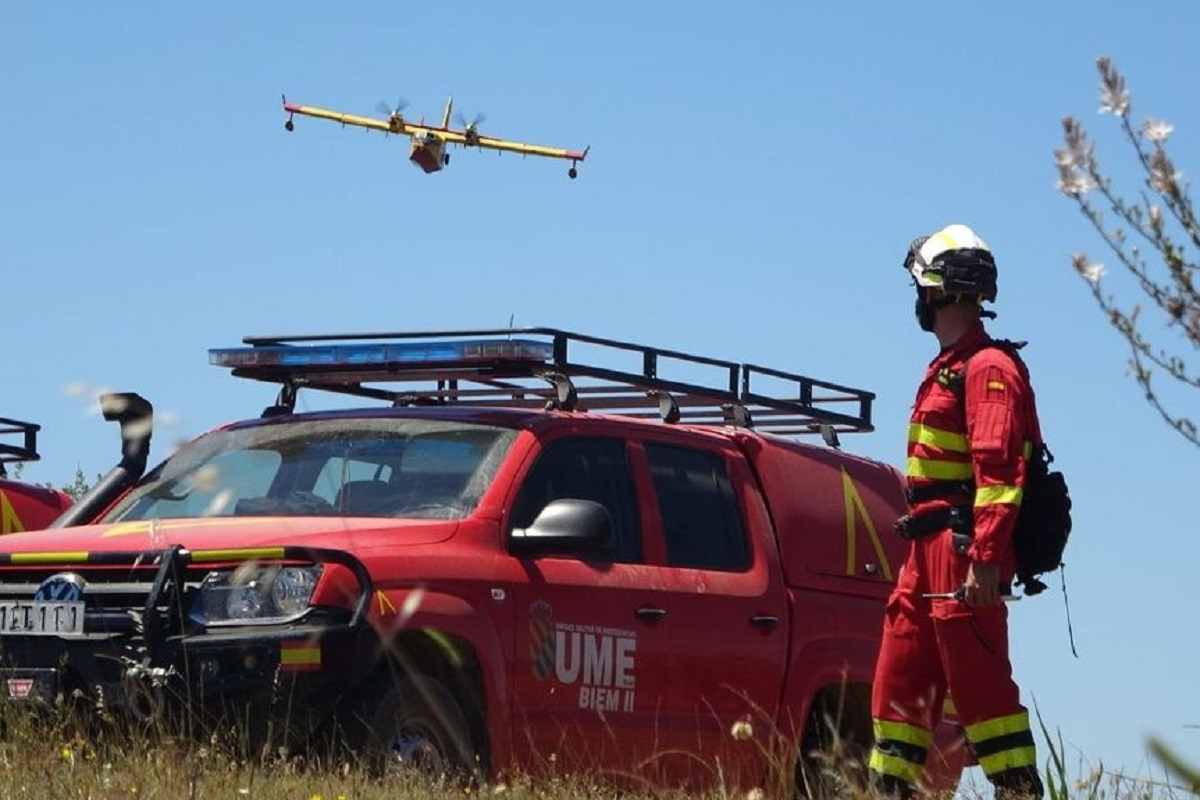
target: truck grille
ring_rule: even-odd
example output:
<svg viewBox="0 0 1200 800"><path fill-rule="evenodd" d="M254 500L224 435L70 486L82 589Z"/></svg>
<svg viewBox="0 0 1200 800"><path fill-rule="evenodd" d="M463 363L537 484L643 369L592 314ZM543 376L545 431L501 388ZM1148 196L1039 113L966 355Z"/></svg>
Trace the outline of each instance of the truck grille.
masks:
<svg viewBox="0 0 1200 800"><path fill-rule="evenodd" d="M144 566L123 566L58 565L33 567L11 566L0 569L0 604L27 604L35 601L50 602L73 600L82 601L84 609L83 634L89 637L103 637L144 634L147 622L162 633L180 633L193 597L208 570L180 568L179 580L160 579L167 570L163 565L151 563ZM77 596L62 587L70 583L83 589ZM0 633L12 635L23 632L10 627Z"/></svg>

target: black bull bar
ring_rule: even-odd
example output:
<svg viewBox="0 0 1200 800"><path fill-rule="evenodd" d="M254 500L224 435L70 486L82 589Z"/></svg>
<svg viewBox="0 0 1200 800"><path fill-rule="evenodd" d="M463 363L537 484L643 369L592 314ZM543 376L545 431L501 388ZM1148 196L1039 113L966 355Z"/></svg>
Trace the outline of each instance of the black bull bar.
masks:
<svg viewBox="0 0 1200 800"><path fill-rule="evenodd" d="M108 607L99 611L85 606L83 633L70 635L24 635L19 631L0 631L0 646L5 662L0 668L5 674L48 674L41 656L28 663L19 653L90 650L94 652L112 648L118 641L137 644L141 663L133 671L146 677L170 669L175 659L190 646L203 648L227 640L257 639L274 640L323 631L356 636L364 631L374 589L368 570L358 558L342 550L302 546L255 547L193 550L176 545L160 550L126 551L0 553L0 592L5 600L13 600L13 576L69 571L88 574L123 567L142 572L138 584L149 587L139 609L132 601L120 609ZM189 636L184 599L187 588L186 573L209 566L235 566L239 564L335 564L346 568L357 584L357 594L348 618L342 615L333 627L316 622L312 609L298 618L256 620L252 619L207 621ZM136 631L115 632L98 619L89 627L88 614L110 618L123 615L140 618ZM17 699L10 686L9 699Z"/></svg>

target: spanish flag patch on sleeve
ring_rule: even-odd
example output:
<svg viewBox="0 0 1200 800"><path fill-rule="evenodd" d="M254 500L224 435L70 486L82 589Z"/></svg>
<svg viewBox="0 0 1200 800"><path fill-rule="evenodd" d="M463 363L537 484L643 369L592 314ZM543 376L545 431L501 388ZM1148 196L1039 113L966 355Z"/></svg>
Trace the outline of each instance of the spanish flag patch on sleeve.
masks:
<svg viewBox="0 0 1200 800"><path fill-rule="evenodd" d="M1007 377L1001 369L995 366L989 366L983 375L984 381L983 386L984 390L983 399L987 400L1004 402L1008 400L1008 386Z"/></svg>

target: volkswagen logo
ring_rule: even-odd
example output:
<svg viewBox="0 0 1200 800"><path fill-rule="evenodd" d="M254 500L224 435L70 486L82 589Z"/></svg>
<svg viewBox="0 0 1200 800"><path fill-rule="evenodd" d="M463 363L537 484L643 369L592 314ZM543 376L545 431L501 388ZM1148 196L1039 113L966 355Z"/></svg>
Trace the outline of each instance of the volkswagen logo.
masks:
<svg viewBox="0 0 1200 800"><path fill-rule="evenodd" d="M53 602L76 602L81 600L86 584L85 578L77 574L64 572L53 575L42 582L33 597L34 601Z"/></svg>

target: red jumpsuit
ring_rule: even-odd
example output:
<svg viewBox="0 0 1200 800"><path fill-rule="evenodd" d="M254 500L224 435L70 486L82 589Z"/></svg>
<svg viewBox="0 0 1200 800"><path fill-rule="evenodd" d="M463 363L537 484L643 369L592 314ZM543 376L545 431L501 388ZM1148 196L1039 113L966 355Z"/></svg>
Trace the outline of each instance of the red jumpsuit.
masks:
<svg viewBox="0 0 1200 800"><path fill-rule="evenodd" d="M1011 790L1042 793L1028 711L1021 705L1008 654L1006 607L971 608L957 599L927 599L922 594L953 592L963 585L971 560L998 565L1002 585L1011 583L1016 569L1012 534L1021 499L1026 460L1040 435L1032 391L1024 367L999 347L985 347L991 341L980 323L931 362L919 388L909 426L906 470L912 519L937 519L952 506L966 512L965 537L959 538L965 552L955 550L953 529L935 526L912 545L886 609L882 644L874 681L872 705L875 741L869 765L881 786L909 797L922 777L933 730L940 720L947 691L980 765L1002 798ZM956 393L952 381L965 379L965 385Z"/></svg>

